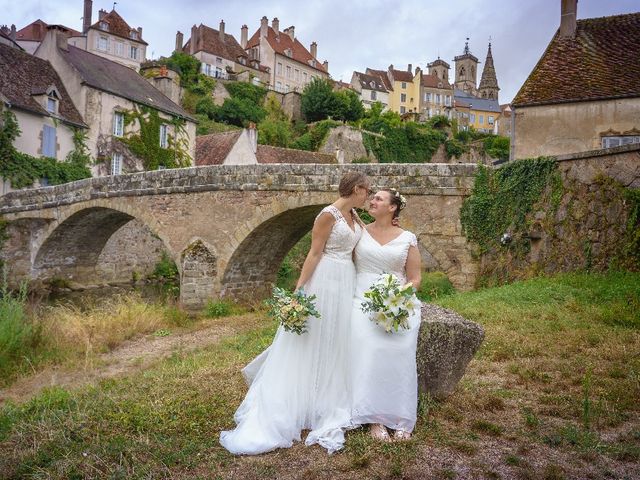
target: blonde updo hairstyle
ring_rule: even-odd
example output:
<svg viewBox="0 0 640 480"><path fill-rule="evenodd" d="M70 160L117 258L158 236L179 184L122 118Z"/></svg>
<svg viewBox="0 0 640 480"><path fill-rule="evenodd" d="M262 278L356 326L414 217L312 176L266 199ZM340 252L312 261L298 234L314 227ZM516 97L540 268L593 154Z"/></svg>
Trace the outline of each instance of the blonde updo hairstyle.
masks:
<svg viewBox="0 0 640 480"><path fill-rule="evenodd" d="M341 179L338 187L338 191L341 197L348 197L354 193L355 188L359 186L364 187L368 185L369 181L367 176L364 173L352 171L346 173Z"/></svg>

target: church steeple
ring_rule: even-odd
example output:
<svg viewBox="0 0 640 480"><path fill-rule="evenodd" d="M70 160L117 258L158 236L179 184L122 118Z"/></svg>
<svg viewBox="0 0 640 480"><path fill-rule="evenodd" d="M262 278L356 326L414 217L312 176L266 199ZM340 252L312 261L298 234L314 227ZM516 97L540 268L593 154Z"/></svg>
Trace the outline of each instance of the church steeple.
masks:
<svg viewBox="0 0 640 480"><path fill-rule="evenodd" d="M478 90L478 95L483 98L494 99L498 100L498 93L500 89L498 85L496 74L493 61L491 46L491 42L489 42L487 55Z"/></svg>

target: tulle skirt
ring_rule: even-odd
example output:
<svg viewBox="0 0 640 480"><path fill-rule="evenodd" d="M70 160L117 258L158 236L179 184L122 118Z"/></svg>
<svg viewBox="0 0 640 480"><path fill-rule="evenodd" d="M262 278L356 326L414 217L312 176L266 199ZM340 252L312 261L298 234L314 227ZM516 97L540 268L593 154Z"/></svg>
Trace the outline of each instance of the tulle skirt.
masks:
<svg viewBox="0 0 640 480"><path fill-rule="evenodd" d="M301 335L287 332L280 326L271 345L242 370L250 389L233 417L237 425L234 430L220 432L220 443L233 454L256 454L290 446L301 439L301 430L311 430L305 441L306 445L319 444L332 453L342 448L344 441L344 429L350 425L350 380L348 351L350 327L349 321L355 284L355 270L351 259L335 259L325 255L318 264L313 275L304 288L308 295L316 294L315 302L321 319L312 318L308 320L308 331Z"/></svg>
<svg viewBox="0 0 640 480"><path fill-rule="evenodd" d="M409 319L411 329L388 333L369 319L369 315L361 312L361 304L364 300L363 293L378 279L378 274L366 273L357 274L355 298L352 305L351 334L352 417L353 424L358 425L380 423L392 429L401 429L410 433L415 425L417 413L417 378L416 355L417 340L420 324L420 308Z"/></svg>

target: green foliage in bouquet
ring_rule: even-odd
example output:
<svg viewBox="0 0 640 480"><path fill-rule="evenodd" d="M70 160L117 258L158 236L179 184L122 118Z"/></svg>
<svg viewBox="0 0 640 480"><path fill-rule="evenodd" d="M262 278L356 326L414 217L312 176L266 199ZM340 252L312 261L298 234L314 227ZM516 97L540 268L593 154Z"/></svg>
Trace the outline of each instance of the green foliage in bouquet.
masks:
<svg viewBox="0 0 640 480"><path fill-rule="evenodd" d="M278 320L285 330L299 335L307 331L307 321L308 317L312 316L319 319L320 315L313 302L316 298L316 295L307 296L302 290L298 290L292 293L284 289L276 287L274 288L272 298L266 301L269 308L268 315Z"/></svg>
<svg viewBox="0 0 640 480"><path fill-rule="evenodd" d="M382 327L387 333L396 332L400 329L410 329L409 316L414 311L418 304L415 295L415 288L409 283L402 286L398 277L392 274L382 274L374 283L369 290L365 291L364 296L367 300L361 303L361 308L364 313L370 313L370 320Z"/></svg>

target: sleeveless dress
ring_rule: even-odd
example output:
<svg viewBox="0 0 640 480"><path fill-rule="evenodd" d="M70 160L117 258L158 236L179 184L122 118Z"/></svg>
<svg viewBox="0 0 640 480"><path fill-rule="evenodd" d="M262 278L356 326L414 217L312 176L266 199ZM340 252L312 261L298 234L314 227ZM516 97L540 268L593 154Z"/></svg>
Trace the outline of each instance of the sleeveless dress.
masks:
<svg viewBox="0 0 640 480"><path fill-rule="evenodd" d="M421 318L419 305L409 320L410 329L389 333L369 319L369 314L362 313L361 304L365 299L363 295L371 286L381 273L394 273L404 285L406 278L405 265L410 246L417 246L417 239L413 233L406 231L382 246L364 229L363 235L355 250L356 288L352 310L351 328L352 332L351 350L352 400L352 424L357 425L380 423L390 428L411 432L415 425L417 413L417 382L416 349Z"/></svg>
<svg viewBox="0 0 640 480"><path fill-rule="evenodd" d="M355 284L355 270L352 258L352 252L362 233L360 225L354 221L354 231L350 227L338 209L332 205L324 208L318 216L326 212L332 215L335 221L316 269L304 288L305 294L316 295L315 303L321 318L308 318L308 332L301 335L285 331L280 325L271 345L242 370L250 389L233 417L237 425L234 430L220 432L220 444L233 454L258 454L278 448L291 447L293 442L301 440L301 430L311 430L306 439L306 445L319 444L331 454L344 446L344 429L350 426L350 383L348 350L350 337L350 316Z"/></svg>

